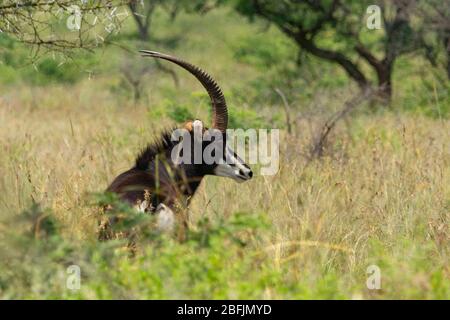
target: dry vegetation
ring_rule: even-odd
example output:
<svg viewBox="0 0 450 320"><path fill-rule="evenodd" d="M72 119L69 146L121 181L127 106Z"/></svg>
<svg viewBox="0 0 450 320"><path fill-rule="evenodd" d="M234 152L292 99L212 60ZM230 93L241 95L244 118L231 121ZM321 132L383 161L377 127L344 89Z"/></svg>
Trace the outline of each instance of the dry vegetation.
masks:
<svg viewBox="0 0 450 320"><path fill-rule="evenodd" d="M416 55L404 55L396 61L393 76L394 94L391 109L361 105L338 122L328 137L321 157L311 157L312 145L326 120L348 100L352 85L345 73L331 64L310 57L299 66L294 62L299 49L277 29L261 22L250 23L230 9L222 8L203 15L180 13L174 21L163 10L155 10L149 42L138 42L133 21L128 20L110 45L91 53L75 53L72 61L44 54L34 67L29 65L29 49L0 34L0 298L62 299L66 298L207 299L213 298L272 299L450 298L450 142L450 92L445 72ZM150 233L142 237L137 255L130 259L121 242L98 242L96 232L100 195L114 177L131 166L137 152L156 136L160 130L193 116L208 121L208 100L196 80L178 68L138 58L137 49L151 49L174 54L200 66L212 74L223 88L230 108L230 128L281 128L280 169L275 176L259 176L257 166L252 166L257 176L242 185L223 178L206 177L191 203L189 240L181 243L172 238ZM69 290L66 285L68 265L81 266L81 290ZM367 267L374 264L381 269L381 291L366 288ZM137 75L139 93L133 97L133 80L125 71L142 71L144 66L149 69ZM291 110L291 135L287 131L285 109ZM366 33L369 40L378 34ZM138 216L132 211L130 221ZM365 71L370 67L359 62ZM147 231L145 221L140 226Z"/></svg>
<svg viewBox="0 0 450 320"><path fill-rule="evenodd" d="M311 145L310 126L321 122L311 119L300 119L292 136L282 132L280 172L274 176L257 176L250 182L238 185L225 179L210 176L203 183L190 208L192 228L204 217L214 219L230 217L239 212L249 216L263 217L269 226L247 234L249 246L235 251L234 259L222 263L228 289L221 288L218 280L193 280L196 286L203 284L206 288L188 293L188 287L156 294L142 289L148 280L131 279L129 273L152 272L152 257L145 249L134 259L122 258L116 265L116 282L122 289L101 289L101 280L87 280L78 296L90 298L101 297L173 298L182 297L205 298L293 298L298 297L321 298L446 298L450 297L449 240L450 187L450 122L409 114L397 115L387 112L383 114L360 114L347 126L340 124L333 135L323 159L310 160L305 156ZM20 88L3 96L0 102L0 218L5 221L29 208L33 201L51 210L63 229L63 238L70 242L96 244L97 211L86 201L86 192L101 192L115 175L131 165L135 154L161 128L170 122L153 121L143 105L118 106L111 94L98 90L89 79L76 86L35 89ZM14 289L2 286L5 296L46 297L71 297L72 293L60 288L65 284L60 275L51 281L61 283L51 288L26 290ZM253 279L257 274L233 274L241 264L252 266L241 272L274 272L274 278L258 284L262 289L243 288L241 277ZM382 290L369 291L366 287L366 268L372 264L379 265L382 273ZM53 261L60 273L64 274L64 267ZM5 247L5 234L2 230L2 242ZM12 228L6 222L1 228Z"/></svg>

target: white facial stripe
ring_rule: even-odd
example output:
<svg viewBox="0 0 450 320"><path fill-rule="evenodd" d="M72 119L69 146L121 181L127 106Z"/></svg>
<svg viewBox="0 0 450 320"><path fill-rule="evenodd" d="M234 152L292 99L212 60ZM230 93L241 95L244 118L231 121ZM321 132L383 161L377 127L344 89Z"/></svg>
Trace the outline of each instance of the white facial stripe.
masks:
<svg viewBox="0 0 450 320"><path fill-rule="evenodd" d="M223 158L221 161L215 168L214 173L219 176L229 177L239 182L242 182L251 178L252 174L251 173L251 169L237 156L235 154L231 149L227 147L225 151L226 155L225 160Z"/></svg>
<svg viewBox="0 0 450 320"><path fill-rule="evenodd" d="M247 172L251 171L250 169L241 158L234 153L228 146L226 149L226 162L230 164L236 166L237 169L242 171L243 172Z"/></svg>
<svg viewBox="0 0 450 320"><path fill-rule="evenodd" d="M218 164L214 170L215 174L219 176L228 177L235 177L238 173L236 168L231 166L227 164Z"/></svg>

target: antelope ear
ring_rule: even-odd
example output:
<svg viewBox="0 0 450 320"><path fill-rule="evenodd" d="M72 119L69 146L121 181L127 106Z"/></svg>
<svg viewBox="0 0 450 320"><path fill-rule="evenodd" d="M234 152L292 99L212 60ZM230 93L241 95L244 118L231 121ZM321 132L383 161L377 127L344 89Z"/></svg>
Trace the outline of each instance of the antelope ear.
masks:
<svg viewBox="0 0 450 320"><path fill-rule="evenodd" d="M195 130L193 129L200 130L203 132L206 127L204 127L203 122L200 120L197 119L192 121L191 120L184 123L183 128L189 131L189 132L193 132Z"/></svg>
<svg viewBox="0 0 450 320"><path fill-rule="evenodd" d="M193 121L188 121L184 123L183 128L189 131L190 132L194 131L193 130Z"/></svg>

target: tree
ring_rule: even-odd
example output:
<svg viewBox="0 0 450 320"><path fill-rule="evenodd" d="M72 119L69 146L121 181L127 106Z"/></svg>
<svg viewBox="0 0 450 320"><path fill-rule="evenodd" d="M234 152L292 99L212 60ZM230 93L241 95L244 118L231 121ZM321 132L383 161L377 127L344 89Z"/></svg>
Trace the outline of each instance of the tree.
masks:
<svg viewBox="0 0 450 320"><path fill-rule="evenodd" d="M0 35L7 35L29 45L36 49L36 54L42 50L66 52L72 49L84 48L88 49L97 46L104 41L106 37L118 31L123 20L128 16L128 12L120 9L129 0L96 0L90 1L56 0L31 0L25 1L5 0L0 3Z"/></svg>
<svg viewBox="0 0 450 320"><path fill-rule="evenodd" d="M236 4L237 11L251 19L258 17L276 25L283 33L294 41L299 48L311 55L338 65L363 89L374 85L371 76L358 60L365 61L376 77L376 84L381 97L386 102L390 101L392 94L392 75L395 62L399 56L424 48L424 43L419 35L415 33L411 25L411 15L415 8L415 1L402 0L382 1L320 0L286 0L282 1L260 0L238 0ZM369 30L370 24L365 18L367 8L375 2L378 6L371 6L375 20L379 14L380 30ZM374 42L373 37L362 37L366 32L377 32L377 38ZM378 24L372 23L377 28Z"/></svg>
<svg viewBox="0 0 450 320"><path fill-rule="evenodd" d="M421 3L419 12L421 17L423 18L423 29L425 29L424 33L431 32L435 34L435 39L438 43L430 46L430 50L427 51L427 56L433 65L437 65L436 57L439 51L443 51L445 59L444 65L445 65L447 77L450 81L450 2L446 5L442 5L442 1L436 0L428 0L428 1Z"/></svg>
<svg viewBox="0 0 450 320"><path fill-rule="evenodd" d="M149 37L149 31L151 23L151 19L154 11L157 6L162 1L156 0L145 1L141 0L132 0L128 5L138 29L139 38L143 41L147 41Z"/></svg>
<svg viewBox="0 0 450 320"><path fill-rule="evenodd" d="M175 19L179 12L183 10L190 12L194 11L203 14L214 8L217 4L219 0L131 0L128 5L137 27L140 40L145 41L149 40L150 31L151 29L152 17L156 9L159 7L168 12L172 20Z"/></svg>

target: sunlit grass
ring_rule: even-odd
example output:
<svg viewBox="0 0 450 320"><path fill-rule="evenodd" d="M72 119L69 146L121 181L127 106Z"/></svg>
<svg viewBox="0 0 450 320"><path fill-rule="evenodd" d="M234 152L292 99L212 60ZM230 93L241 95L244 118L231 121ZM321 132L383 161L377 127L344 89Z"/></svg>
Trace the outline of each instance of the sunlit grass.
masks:
<svg viewBox="0 0 450 320"><path fill-rule="evenodd" d="M131 167L136 154L164 128L170 127L187 110L193 117L209 121L208 102L198 82L183 70L170 66L179 76L180 87L176 89L170 75L154 70L145 76L143 99L137 103L131 100L121 82L120 65L126 58L139 65L153 63L112 45L92 56L79 56L67 70L84 73L67 79L82 79L75 83L54 78L62 74L36 75L38 71L4 65L0 67L0 176L0 298L161 298L323 299L450 298L449 238L450 191L450 133L448 89L436 81L425 63L407 57L396 64L393 108L376 112L363 109L339 123L331 135L322 159L310 159L309 154L314 134L332 112L341 108L351 88L342 70L312 59L290 90L284 87L292 110L293 134L287 135L281 98L273 91L272 75L282 80L285 75L274 73L289 56L295 57L298 51L274 28L259 24L249 24L236 14L221 9L204 16L181 14L174 23L160 12L156 16L149 43L143 44L129 37L134 28L131 20L114 41L133 49L153 49L175 54L201 66L215 77L224 89L230 108L231 122L236 126L281 128L280 169L275 176L257 176L242 185L223 178L206 177L190 205L190 241L182 243L165 236L143 240L135 258L130 258L122 243L97 241L98 209L91 194L102 192L116 175ZM73 292L66 287L67 265L79 264L82 274L81 289ZM381 290L367 290L367 268L376 264L381 270ZM17 60L29 52L23 48L15 48Z"/></svg>
<svg viewBox="0 0 450 320"><path fill-rule="evenodd" d="M347 128L339 127L324 158L311 161L301 154L307 153L311 143L306 124L301 121L292 137L282 133L280 170L275 176L257 176L251 181L240 185L222 178L208 177L194 198L190 210L192 230L198 230L200 221L207 217L214 227L221 218L225 218L223 229L238 212L248 217L261 217L268 223L262 228L244 222L247 246L227 245L228 236L219 232L210 248L197 254L194 245L169 241L160 261L153 254L152 244L147 244L135 258L120 257L104 266L101 257L86 257L96 246L97 210L88 203L86 193L103 191L114 176L131 166L135 154L162 128L171 122L152 119L143 105L118 107L107 103L111 98L108 93L97 92L99 99L86 85L82 84L61 95L61 88L37 89L32 93L35 99L41 97L48 103L40 104L27 99L25 91L18 100L12 97L1 100L0 117L0 138L2 149L0 157L0 206L2 229L14 228L8 220L29 209L34 201L49 210L61 226L63 239L88 251L70 260L96 274L86 279L81 291L73 293L64 288L65 264L49 258L25 271L18 287L2 281L3 296L45 297L126 298L442 298L449 298L449 247L450 173L449 122L410 115L396 116L387 112L380 115L359 115ZM382 273L382 290L371 291L366 288L366 268L372 264L379 265ZM30 272L38 273L49 264L56 274L46 275L52 279L47 286L40 277L26 280ZM228 249L230 255L226 261L216 260L215 254L224 255ZM2 235L3 246L8 246L8 240ZM216 281L227 288L218 289ZM2 260L7 260L8 254L5 250ZM168 268L164 274L152 274ZM197 274L197 280L185 278ZM19 261L9 260L10 267ZM191 280L196 288L190 292ZM39 291L26 291L37 286ZM259 271L251 276L253 267ZM91 98L81 98L84 93Z"/></svg>

